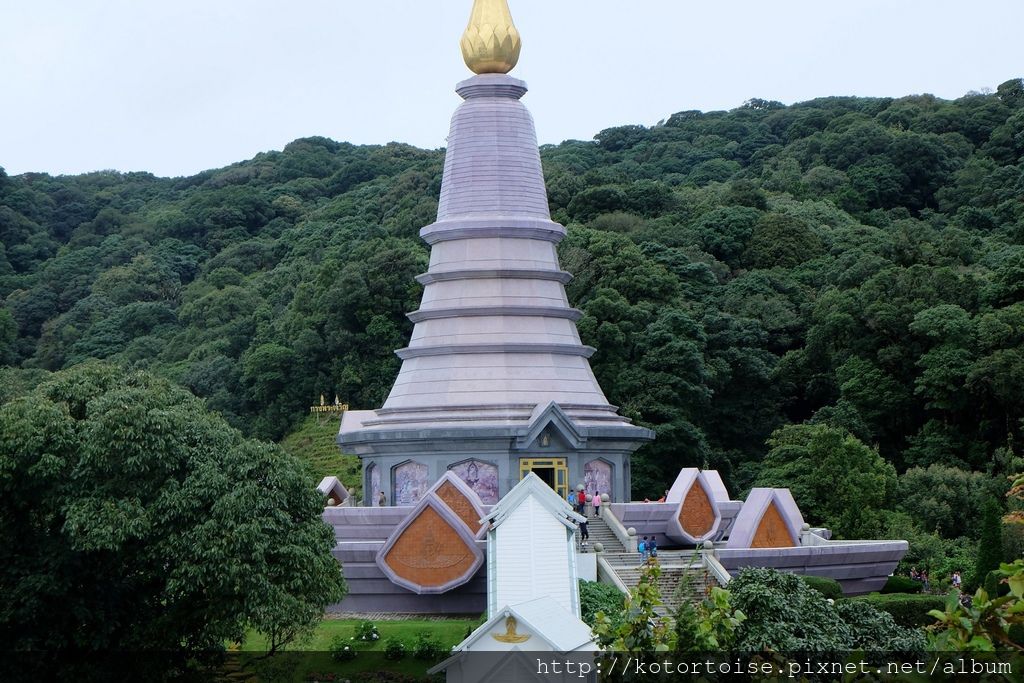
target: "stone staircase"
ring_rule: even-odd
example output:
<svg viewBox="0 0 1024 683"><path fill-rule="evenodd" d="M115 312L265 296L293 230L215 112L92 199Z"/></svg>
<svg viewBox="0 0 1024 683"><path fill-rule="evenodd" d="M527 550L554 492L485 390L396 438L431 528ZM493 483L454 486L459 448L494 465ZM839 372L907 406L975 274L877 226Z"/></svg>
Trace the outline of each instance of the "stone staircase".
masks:
<svg viewBox="0 0 1024 683"><path fill-rule="evenodd" d="M706 570L699 558L693 559L693 554L688 551L659 551L658 563L662 569L657 583L664 604L656 608L656 612L663 616L671 616L684 601L695 605L705 599L713 586L718 585L715 579ZM611 558L606 558L623 584L631 589L639 583L642 569L638 561L632 559L626 564Z"/></svg>
<svg viewBox="0 0 1024 683"><path fill-rule="evenodd" d="M582 549L579 532L576 535L577 549L583 552L594 552L594 544L600 542L603 546L604 550L602 555L606 557L610 553L624 554L626 552L625 548L601 517L588 517L588 527L589 537L586 549Z"/></svg>
<svg viewBox="0 0 1024 683"><path fill-rule="evenodd" d="M703 565L699 555L692 550L659 550L657 561L661 568L658 585L664 604L655 610L663 616L671 616L684 601L693 604L701 602L718 583ZM589 540L587 548L582 552L592 552L595 542L603 543L604 549L601 555L628 589L634 588L639 582L642 570L640 554L636 552L628 552L604 521L599 518L590 518L588 522ZM577 532L577 547L580 548L579 534Z"/></svg>

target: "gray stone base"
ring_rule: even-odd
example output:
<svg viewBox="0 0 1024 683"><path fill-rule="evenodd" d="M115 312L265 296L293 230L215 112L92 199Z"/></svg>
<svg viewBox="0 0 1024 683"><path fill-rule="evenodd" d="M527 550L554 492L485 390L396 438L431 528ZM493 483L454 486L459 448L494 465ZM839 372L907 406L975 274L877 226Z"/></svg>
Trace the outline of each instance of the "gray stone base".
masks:
<svg viewBox="0 0 1024 683"><path fill-rule="evenodd" d="M364 506L375 506L375 482L379 476L379 490L384 493L388 504L413 505L419 498L407 491L398 490L397 471L410 463L418 465L417 471L425 474L426 486L433 484L448 470L471 461L497 469L497 498L503 496L520 481L522 461L529 459L563 459L567 469L567 485L572 491L585 482L587 464L598 462L597 466L610 473L610 488L600 493L607 493L612 501L628 501L630 496L630 456L640 446L654 437L649 430L626 424L591 426L579 426L553 403L552 408L522 426L441 427L411 431L377 430L343 434L338 441L345 451L359 456L363 463ZM497 501L483 499L486 505Z"/></svg>

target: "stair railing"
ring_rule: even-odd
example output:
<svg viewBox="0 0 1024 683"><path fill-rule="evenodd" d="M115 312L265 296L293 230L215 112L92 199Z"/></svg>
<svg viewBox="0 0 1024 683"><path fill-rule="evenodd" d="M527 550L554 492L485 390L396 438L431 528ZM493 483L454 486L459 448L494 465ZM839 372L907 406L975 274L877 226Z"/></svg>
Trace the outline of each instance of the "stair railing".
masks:
<svg viewBox="0 0 1024 683"><path fill-rule="evenodd" d="M610 504L602 507L601 519L604 520L608 527L626 550L633 553L637 552L637 545L636 534L630 535L619 519L613 514Z"/></svg>
<svg viewBox="0 0 1024 683"><path fill-rule="evenodd" d="M700 551L702 564L716 580L720 586L724 588L732 579L732 577L726 568L721 563L716 556L713 544L705 544Z"/></svg>
<svg viewBox="0 0 1024 683"><path fill-rule="evenodd" d="M600 553L597 557L597 577L599 582L613 585L622 593L628 595L629 589L611 566Z"/></svg>

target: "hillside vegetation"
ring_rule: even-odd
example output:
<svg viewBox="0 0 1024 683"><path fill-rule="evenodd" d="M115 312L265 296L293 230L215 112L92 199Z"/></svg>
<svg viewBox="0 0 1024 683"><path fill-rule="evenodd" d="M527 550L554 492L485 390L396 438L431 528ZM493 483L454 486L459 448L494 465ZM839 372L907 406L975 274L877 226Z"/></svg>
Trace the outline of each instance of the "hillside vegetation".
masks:
<svg viewBox="0 0 1024 683"><path fill-rule="evenodd" d="M840 533L927 533L934 543L976 534L982 498L1001 495L1024 436L1024 83L1014 78L993 92L947 101L927 95L890 99L833 97L788 106L757 99L729 112L678 112L656 127L626 126L542 149L553 217L570 228L560 249L571 302L585 312L579 327L584 342L598 348L592 365L608 397L624 414L659 433L634 461L635 496L657 495L682 465L719 468L735 493L757 483L792 485L810 521L834 524ZM94 357L150 370L185 386L245 433L276 441L298 425L319 394L338 395L355 409L380 406L400 366L392 351L407 344L421 289L413 277L427 269L428 250L416 232L435 218L444 152L401 145L363 146L310 137L242 163L185 178L105 172L69 177L0 175L0 362L27 370L58 370ZM40 374L7 373L5 396Z"/></svg>
<svg viewBox="0 0 1024 683"><path fill-rule="evenodd" d="M361 465L357 456L341 454L336 439L338 428L338 420L332 417L320 418L309 416L304 420L279 443L283 449L292 455L307 463L312 473L318 481L327 476L336 476L356 500L360 499L362 491Z"/></svg>

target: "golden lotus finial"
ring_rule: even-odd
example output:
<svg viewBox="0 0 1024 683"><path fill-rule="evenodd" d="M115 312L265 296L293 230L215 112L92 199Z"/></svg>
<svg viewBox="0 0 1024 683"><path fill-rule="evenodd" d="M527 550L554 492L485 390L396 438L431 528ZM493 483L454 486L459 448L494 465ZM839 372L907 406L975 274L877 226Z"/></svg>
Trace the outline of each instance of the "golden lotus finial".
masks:
<svg viewBox="0 0 1024 683"><path fill-rule="evenodd" d="M468 25L461 39L461 47L465 63L475 74L495 73L506 74L517 65L521 49L521 38L515 26L506 0L475 0Z"/></svg>

